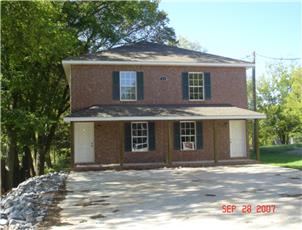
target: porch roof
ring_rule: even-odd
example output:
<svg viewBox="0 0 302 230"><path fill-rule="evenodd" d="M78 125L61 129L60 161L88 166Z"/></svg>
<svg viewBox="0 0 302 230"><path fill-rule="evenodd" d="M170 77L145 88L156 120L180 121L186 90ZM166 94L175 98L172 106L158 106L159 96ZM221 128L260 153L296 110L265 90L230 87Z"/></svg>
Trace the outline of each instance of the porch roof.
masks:
<svg viewBox="0 0 302 230"><path fill-rule="evenodd" d="M64 118L64 121L68 122L77 121L126 121L159 120L219 120L246 119L258 119L267 118L264 114L228 105L190 105L138 105L140 106L132 105L115 105L95 106L74 112L70 115Z"/></svg>

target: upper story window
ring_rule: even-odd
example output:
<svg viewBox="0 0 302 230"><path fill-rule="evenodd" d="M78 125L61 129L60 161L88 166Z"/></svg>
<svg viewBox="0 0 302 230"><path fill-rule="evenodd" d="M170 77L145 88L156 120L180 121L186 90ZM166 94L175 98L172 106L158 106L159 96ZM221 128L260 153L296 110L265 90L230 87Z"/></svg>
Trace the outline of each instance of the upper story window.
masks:
<svg viewBox="0 0 302 230"><path fill-rule="evenodd" d="M196 148L196 126L194 121L181 121L180 124L180 144L181 150L195 150Z"/></svg>
<svg viewBox="0 0 302 230"><path fill-rule="evenodd" d="M202 72L189 72L188 75L189 96L189 100L204 100L204 76Z"/></svg>
<svg viewBox="0 0 302 230"><path fill-rule="evenodd" d="M136 72L132 71L121 71L120 74L120 100L123 101L133 101L137 100L137 76Z"/></svg>

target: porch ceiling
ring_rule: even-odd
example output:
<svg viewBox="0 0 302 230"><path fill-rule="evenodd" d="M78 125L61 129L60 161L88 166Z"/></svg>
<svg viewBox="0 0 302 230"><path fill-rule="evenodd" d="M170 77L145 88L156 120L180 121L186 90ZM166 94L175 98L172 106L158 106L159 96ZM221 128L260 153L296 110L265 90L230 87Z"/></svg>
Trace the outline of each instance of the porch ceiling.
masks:
<svg viewBox="0 0 302 230"><path fill-rule="evenodd" d="M116 121L159 120L213 120L218 119L222 120L243 119L262 119L267 117L264 114L245 109L240 108L227 105L155 105L142 105L138 106L132 105L107 105L103 106L93 106L89 108L74 112L71 115L64 118L65 122L78 121Z"/></svg>

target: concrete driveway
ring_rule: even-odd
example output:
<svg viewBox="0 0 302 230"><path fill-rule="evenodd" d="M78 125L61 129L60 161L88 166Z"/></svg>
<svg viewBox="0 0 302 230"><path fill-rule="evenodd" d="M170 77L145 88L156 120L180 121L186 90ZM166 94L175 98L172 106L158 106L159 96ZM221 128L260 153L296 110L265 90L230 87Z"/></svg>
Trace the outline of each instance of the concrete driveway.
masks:
<svg viewBox="0 0 302 230"><path fill-rule="evenodd" d="M201 229L206 226L215 229L258 229L262 228L271 229L302 229L301 207L302 203L301 171L272 166L255 164L256 165L229 166L198 168L183 168L136 171L132 170L124 171L74 172L69 175L66 188L68 192L64 200L59 203L61 209L59 221L50 229L137 229L141 230L156 229ZM244 210L244 205L250 205Z"/></svg>

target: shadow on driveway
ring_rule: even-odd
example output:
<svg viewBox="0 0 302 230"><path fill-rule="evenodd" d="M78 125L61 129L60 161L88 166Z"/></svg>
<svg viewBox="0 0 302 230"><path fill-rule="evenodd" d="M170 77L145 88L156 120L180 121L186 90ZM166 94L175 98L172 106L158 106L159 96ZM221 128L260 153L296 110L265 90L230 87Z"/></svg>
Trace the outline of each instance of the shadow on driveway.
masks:
<svg viewBox="0 0 302 230"><path fill-rule="evenodd" d="M72 172L69 176L66 186L67 192L65 199L60 202L60 222L55 224L51 229L144 229L166 229L171 227L182 228L199 229L203 226L208 225L213 228L220 227L224 229L253 229L257 228L278 229L301 229L301 212L302 202L301 179L301 171L265 165L228 166L196 168L162 169L137 171L133 170L123 171L77 172ZM275 205L275 211L268 213L256 212L257 205ZM236 208L233 213L227 214L223 213L222 205L235 205ZM242 214L242 207L249 204L252 208L251 213ZM260 211L268 212L268 206L264 206Z"/></svg>

